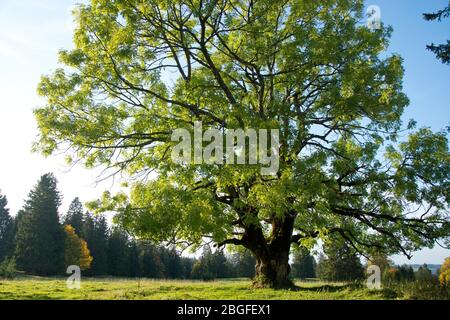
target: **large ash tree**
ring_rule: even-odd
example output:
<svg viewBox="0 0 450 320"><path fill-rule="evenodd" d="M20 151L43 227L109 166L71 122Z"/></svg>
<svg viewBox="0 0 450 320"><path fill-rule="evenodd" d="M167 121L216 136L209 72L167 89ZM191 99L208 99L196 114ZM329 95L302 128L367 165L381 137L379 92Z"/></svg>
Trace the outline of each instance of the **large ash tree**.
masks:
<svg viewBox="0 0 450 320"><path fill-rule="evenodd" d="M38 90L48 103L35 111L41 135L35 148L47 155L70 148L69 161L83 161L88 167L103 166L112 169L111 173L127 173L132 179L131 194L106 195L95 204L99 210L117 210L116 218L128 231L141 238L183 244L198 244L208 238L220 246L228 244L245 246L257 259L255 286L285 287L290 285L288 257L292 243L309 246L319 239L339 236L362 254L378 252L411 254L416 249L433 245L448 236L450 230L448 216L450 160L446 132L434 133L426 128L412 132L414 122L402 126L401 116L409 101L402 91L402 58L385 54L392 29L385 27L371 31L365 25L363 1L349 0L238 1L180 1L92 0L90 4L81 6L76 11L75 49L60 52L61 67L53 75L43 77ZM179 164L171 160L171 133L179 127L193 131L194 121L202 121L203 129L276 128L280 130L280 168L276 175L262 176L258 165Z"/></svg>

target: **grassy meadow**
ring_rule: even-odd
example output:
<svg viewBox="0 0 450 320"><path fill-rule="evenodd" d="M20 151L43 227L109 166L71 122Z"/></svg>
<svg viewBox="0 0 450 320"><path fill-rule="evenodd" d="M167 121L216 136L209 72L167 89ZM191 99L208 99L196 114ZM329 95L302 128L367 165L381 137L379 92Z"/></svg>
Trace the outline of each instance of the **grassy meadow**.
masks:
<svg viewBox="0 0 450 320"><path fill-rule="evenodd" d="M92 299L107 300L111 299L130 300L143 300L147 299L158 300L182 300L186 299L201 300L215 299L222 300L234 299L241 300L263 299L290 300L299 300L318 299L322 300L349 299L384 299L388 298L385 291L372 291L360 286L342 283L329 283L317 281L297 281L298 290L251 289L251 281L244 279L220 280L209 282L187 280L183 281L178 280L126 279L100 278L91 279L87 278L82 280L81 289L67 289L66 280L61 278L24 277L12 280L0 280L0 299L25 299L40 300L63 299Z"/></svg>

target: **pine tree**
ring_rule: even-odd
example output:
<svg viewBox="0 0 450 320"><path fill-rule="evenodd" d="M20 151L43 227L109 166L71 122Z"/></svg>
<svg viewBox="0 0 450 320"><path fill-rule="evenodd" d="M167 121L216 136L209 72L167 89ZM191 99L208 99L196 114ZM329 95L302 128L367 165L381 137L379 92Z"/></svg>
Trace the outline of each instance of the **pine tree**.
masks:
<svg viewBox="0 0 450 320"><path fill-rule="evenodd" d="M6 207L8 202L6 196L0 194L0 263L8 257L12 255L13 246L14 230L14 222L13 218L9 215L9 209Z"/></svg>
<svg viewBox="0 0 450 320"><path fill-rule="evenodd" d="M427 45L427 49L434 53L438 59L442 61L442 63L446 64L450 64L450 40L447 40L447 43L435 45L434 43ZM450 2L446 7L439 11L434 13L427 13L423 14L424 19L428 21L434 21L436 20L440 22L444 19L450 17Z"/></svg>
<svg viewBox="0 0 450 320"><path fill-rule="evenodd" d="M210 269L212 273L215 278L226 278L230 277L231 273L231 268L229 263L223 251L224 250L217 250L212 254L210 264Z"/></svg>
<svg viewBox="0 0 450 320"><path fill-rule="evenodd" d="M59 222L58 211L61 201L60 195L57 189L57 180L53 174L49 173L42 176L35 187L30 193L23 210L20 214L18 221L16 240L15 254L17 261L18 267L22 270L29 273L39 275L52 275L60 273L64 271L64 232L62 227Z"/></svg>
<svg viewBox="0 0 450 320"><path fill-rule="evenodd" d="M83 225L82 236L86 241L90 250L93 260L91 268L85 272L86 275L93 276L104 275L108 274L108 266L107 262L108 256L108 242L109 232L107 223L105 217L101 215L94 216L89 212L85 212L83 220Z"/></svg>
<svg viewBox="0 0 450 320"><path fill-rule="evenodd" d="M212 252L211 248L209 246L205 246L201 258L194 263L191 276L195 279L211 280L217 278L225 278L231 276L230 268L229 264L222 250L217 250L216 252Z"/></svg>
<svg viewBox="0 0 450 320"><path fill-rule="evenodd" d="M302 278L300 279L309 278L315 278L315 267L316 263L314 259L311 255L309 250L304 247L299 247L298 250L294 251L293 258L293 262L291 266L292 270L292 276L296 278Z"/></svg>
<svg viewBox="0 0 450 320"><path fill-rule="evenodd" d="M183 269L183 279L189 279L191 275L194 263L195 263L195 259L188 257L181 257L181 262Z"/></svg>
<svg viewBox="0 0 450 320"><path fill-rule="evenodd" d="M108 274L115 276L128 276L130 268L129 267L129 254L130 250L129 243L129 237L127 233L123 230L118 227L114 227L112 231L110 236L108 240L108 251L107 249L108 257Z"/></svg>
<svg viewBox="0 0 450 320"><path fill-rule="evenodd" d="M421 283L429 283L433 282L434 278L433 274L432 273L429 269L427 265L428 264L422 264L424 265L420 266L415 275L416 280Z"/></svg>
<svg viewBox="0 0 450 320"><path fill-rule="evenodd" d="M165 268L165 277L171 279L182 278L183 276L183 271L180 257L174 248L169 249L161 246L160 250L161 258Z"/></svg>
<svg viewBox="0 0 450 320"><path fill-rule="evenodd" d="M407 282L414 281L415 277L415 274L413 268L410 266L405 264L403 265L398 267L399 281L403 282Z"/></svg>
<svg viewBox="0 0 450 320"><path fill-rule="evenodd" d="M71 225L74 229L77 235L80 236L82 235L83 223L83 213L84 211L83 206L79 198L77 197L75 198L74 198L69 207L67 214L64 216L63 220L63 224L66 225Z"/></svg>
<svg viewBox="0 0 450 320"><path fill-rule="evenodd" d="M346 243L335 240L325 244L323 250L324 250L325 256L320 257L317 269L318 276L322 279L334 281L349 281L362 279L364 275L363 267L359 258L355 252Z"/></svg>
<svg viewBox="0 0 450 320"><path fill-rule="evenodd" d="M141 277L142 275L140 262L139 255L139 250L138 243L134 240L130 242L129 253L129 262L128 260L129 268L129 277L135 278L137 277Z"/></svg>
<svg viewBox="0 0 450 320"><path fill-rule="evenodd" d="M70 225L64 225L65 235L65 262L66 266L75 265L79 266L81 270L87 270L91 265L93 258L90 254L86 241L82 239L75 233L75 229Z"/></svg>
<svg viewBox="0 0 450 320"><path fill-rule="evenodd" d="M231 258L231 262L233 266L234 272L234 277L241 277L250 278L254 277L255 273L255 267L256 261L253 255L252 255L251 251L247 250L243 250L233 254Z"/></svg>
<svg viewBox="0 0 450 320"><path fill-rule="evenodd" d="M165 274L165 267L163 262L161 258L159 250L155 246L148 242L140 242L140 264L142 268L142 276L148 278L163 278Z"/></svg>

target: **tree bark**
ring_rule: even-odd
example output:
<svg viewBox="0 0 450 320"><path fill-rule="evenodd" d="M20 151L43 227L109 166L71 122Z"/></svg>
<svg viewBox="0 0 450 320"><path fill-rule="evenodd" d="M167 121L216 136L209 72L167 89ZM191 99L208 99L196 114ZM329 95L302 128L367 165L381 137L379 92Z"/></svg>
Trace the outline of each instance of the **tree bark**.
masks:
<svg viewBox="0 0 450 320"><path fill-rule="evenodd" d="M269 254L261 256L256 256L255 276L253 284L255 288L289 288L294 286L293 282L289 278L290 271L291 269L289 263L289 249L276 252L270 252Z"/></svg>
<svg viewBox="0 0 450 320"><path fill-rule="evenodd" d="M272 226L272 231L268 240L265 239L261 228L255 228L252 230L247 230L247 234L251 240L248 247L253 253L256 259L255 276L253 285L257 288L290 288L295 286L289 278L290 271L289 258L294 219L286 216L284 219L274 219Z"/></svg>

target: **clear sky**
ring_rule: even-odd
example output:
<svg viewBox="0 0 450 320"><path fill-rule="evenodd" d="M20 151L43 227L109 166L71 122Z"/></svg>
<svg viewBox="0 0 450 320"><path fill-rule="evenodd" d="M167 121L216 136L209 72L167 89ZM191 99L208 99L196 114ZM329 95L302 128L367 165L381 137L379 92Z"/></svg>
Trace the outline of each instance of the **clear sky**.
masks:
<svg viewBox="0 0 450 320"><path fill-rule="evenodd" d="M46 159L39 155L30 153L31 145L38 134L31 109L43 104L35 92L41 75L50 73L57 65L57 53L59 49L72 47L72 35L73 25L70 13L73 5L83 1L77 0L0 0L0 176L0 190L8 197L10 209L13 215L21 208L28 193L41 175L47 172L54 172L59 180L59 188L63 191L64 201L60 212L65 212L71 200L78 195L84 202L94 199L105 190L117 189L110 181L95 184L99 171L90 171L77 167L70 169L64 165L63 156L53 156ZM433 12L446 6L449 0L372 0L366 4L380 6L382 21L395 27L389 51L399 53L404 59L406 74L404 81L404 90L411 100L411 104L405 113L405 119L415 118L420 126L429 126L434 130L440 130L450 124L450 67L439 62L425 47L429 42L444 43L450 36L450 18L442 22L427 22L422 19L422 12ZM450 251L439 248L418 251L410 261L400 256L393 257L396 263L442 263L445 257L450 256Z"/></svg>

